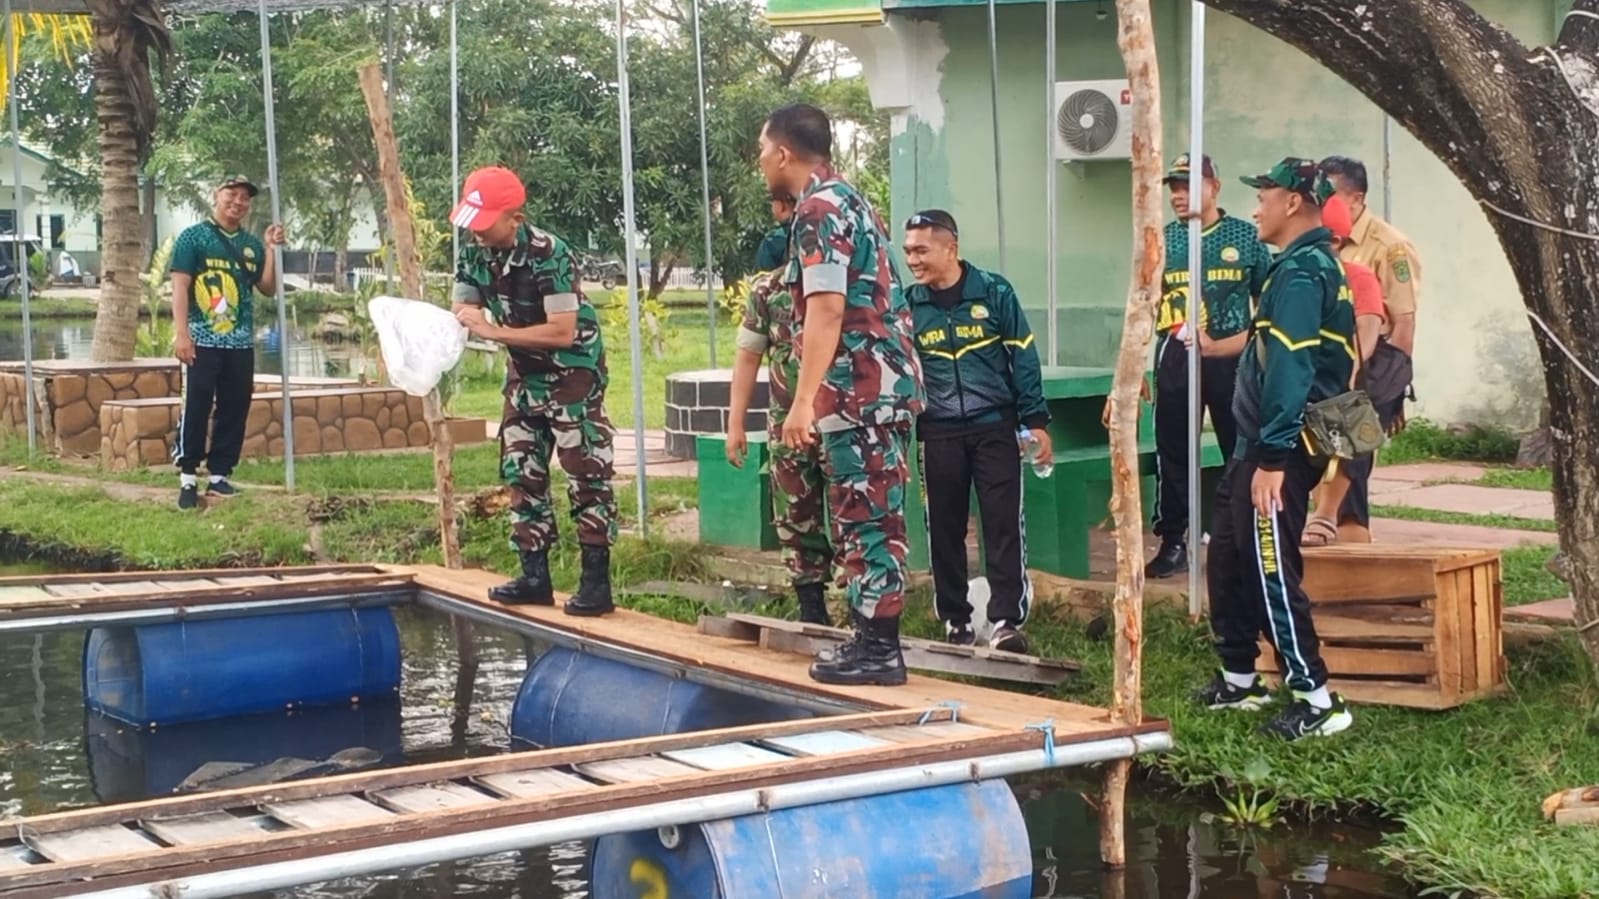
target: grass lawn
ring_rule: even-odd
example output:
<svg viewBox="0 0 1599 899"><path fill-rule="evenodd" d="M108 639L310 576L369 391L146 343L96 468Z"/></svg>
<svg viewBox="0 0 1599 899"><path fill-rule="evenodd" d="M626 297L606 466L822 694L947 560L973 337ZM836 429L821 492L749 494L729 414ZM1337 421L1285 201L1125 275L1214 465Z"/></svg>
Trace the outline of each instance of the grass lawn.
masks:
<svg viewBox="0 0 1599 899"><path fill-rule="evenodd" d="M647 344L643 349L643 386L644 424L647 429L662 429L665 424L665 377L673 373L711 368L711 346L706 316L700 310L672 310L668 318L660 356ZM617 429L632 429L636 420L633 401L634 374L627 333L625 328L604 330L610 380L605 409ZM452 414L499 419L503 405L501 388L503 368L490 372L483 370L480 361L475 370L470 368L451 404ZM734 354L735 329L725 318L718 321L716 332L716 366L723 368L731 367Z"/></svg>

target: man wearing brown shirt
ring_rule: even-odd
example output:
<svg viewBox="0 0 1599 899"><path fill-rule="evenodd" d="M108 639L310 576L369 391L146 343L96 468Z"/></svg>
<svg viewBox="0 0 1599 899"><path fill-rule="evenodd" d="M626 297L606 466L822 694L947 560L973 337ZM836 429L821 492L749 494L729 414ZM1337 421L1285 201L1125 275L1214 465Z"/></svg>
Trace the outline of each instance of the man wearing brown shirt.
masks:
<svg viewBox="0 0 1599 899"><path fill-rule="evenodd" d="M1365 165L1357 159L1335 156L1322 160L1321 169L1333 186L1336 194L1348 205L1354 224L1339 253L1341 259L1367 267L1377 276L1382 288L1387 316L1381 340L1410 357L1414 354L1416 315L1422 270L1413 244L1403 233L1374 214L1366 205L1368 178ZM1348 462L1343 467L1352 484L1338 512L1338 541L1370 543L1368 488L1372 457ZM1404 428L1404 395L1376 410L1390 435Z"/></svg>

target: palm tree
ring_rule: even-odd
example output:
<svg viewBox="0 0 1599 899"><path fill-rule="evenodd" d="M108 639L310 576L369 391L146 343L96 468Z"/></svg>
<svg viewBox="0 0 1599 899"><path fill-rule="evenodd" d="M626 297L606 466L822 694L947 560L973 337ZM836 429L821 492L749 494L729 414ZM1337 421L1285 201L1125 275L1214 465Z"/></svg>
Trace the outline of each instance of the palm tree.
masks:
<svg viewBox="0 0 1599 899"><path fill-rule="evenodd" d="M121 361L133 358L141 296L139 274L143 267L138 176L150 148L156 124L157 100L151 74L152 50L164 71L173 48L159 0L86 0L93 32L93 60L102 180L102 285L91 350L94 361Z"/></svg>
<svg viewBox="0 0 1599 899"><path fill-rule="evenodd" d="M88 15L15 13L9 23L6 53L0 55L0 87L8 86L15 72L23 38L28 32L48 34L53 52L71 63L76 49L91 49L102 168L102 287L91 351L94 361L121 361L133 358L141 297L140 272L143 266L137 175L148 155L155 126L157 103L151 75L151 51L165 70L173 48L159 0L83 0Z"/></svg>

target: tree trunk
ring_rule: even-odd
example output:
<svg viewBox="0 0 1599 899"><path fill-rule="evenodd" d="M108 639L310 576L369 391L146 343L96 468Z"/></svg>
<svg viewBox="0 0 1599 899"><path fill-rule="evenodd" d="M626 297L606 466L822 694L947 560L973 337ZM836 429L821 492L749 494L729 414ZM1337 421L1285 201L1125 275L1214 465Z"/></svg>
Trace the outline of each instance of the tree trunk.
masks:
<svg viewBox="0 0 1599 899"><path fill-rule="evenodd" d="M1144 582L1143 517L1139 486L1138 435L1139 395L1154 328L1160 276L1164 268L1160 86L1149 0L1117 0L1118 44L1129 79L1132 98L1132 200L1133 222L1132 274L1112 389L1109 421L1113 494L1111 508L1115 524L1117 581L1113 602L1114 628L1114 669L1110 715L1114 722L1133 726L1142 722L1141 682L1142 610ZM1131 761L1122 759L1106 766L1105 797L1100 816L1102 861L1108 866L1123 867L1126 859L1124 802Z"/></svg>
<svg viewBox="0 0 1599 899"><path fill-rule="evenodd" d="M1482 206L1505 251L1521 291L1543 364L1550 405L1555 507L1563 548L1569 557L1577 621L1589 658L1599 664L1599 605L1599 402L1599 308L1592 286L1599 282L1599 137L1599 0L1576 0L1554 46L1531 50L1461 0L1391 0L1353 5L1345 0L1205 0L1208 6L1231 13L1293 45L1337 73L1415 135L1447 165Z"/></svg>
<svg viewBox="0 0 1599 899"><path fill-rule="evenodd" d="M347 235L335 251L333 265L333 288L335 292L343 292L346 288L348 264L348 238Z"/></svg>
<svg viewBox="0 0 1599 899"><path fill-rule="evenodd" d="M139 275L142 267L141 247L144 243L144 220L141 214L138 182L140 143L136 128L137 117L134 100L123 74L106 50L105 32L116 29L116 25L94 18L97 48L93 60L96 111L102 167L102 243L100 300L97 309L90 356L96 362L117 362L134 358L141 294Z"/></svg>

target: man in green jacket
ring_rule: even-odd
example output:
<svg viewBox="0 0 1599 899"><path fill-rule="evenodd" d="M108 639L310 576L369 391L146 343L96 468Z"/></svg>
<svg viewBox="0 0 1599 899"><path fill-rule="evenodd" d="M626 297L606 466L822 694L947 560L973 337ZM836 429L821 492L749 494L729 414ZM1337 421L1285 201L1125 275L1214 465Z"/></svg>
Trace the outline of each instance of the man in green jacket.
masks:
<svg viewBox="0 0 1599 899"><path fill-rule="evenodd" d="M795 208L795 200L793 196L778 194L772 196L770 203L772 214L778 225L765 234L758 248L756 258L756 271L767 272L777 268L788 261L791 224Z"/></svg>
<svg viewBox="0 0 1599 899"><path fill-rule="evenodd" d="M1031 599L1022 522L1022 466L1019 428L1026 428L1044 458L1052 458L1040 365L1031 330L1011 285L1000 275L985 271L959 258L958 226L949 212L931 209L912 216L906 223L905 255L917 284L908 289L927 398L918 420L918 436L923 444L922 478L925 485L937 615L945 623L948 642L965 646L975 643L968 597L966 541L970 494L975 483L986 555L985 567L992 594L986 612L993 626L988 645L1005 651L1024 652L1028 646L1020 629L1027 617Z"/></svg>
<svg viewBox="0 0 1599 899"><path fill-rule="evenodd" d="M1270 701L1270 693L1256 673L1259 635L1265 632L1279 654L1293 698L1289 705L1261 730L1287 740L1338 733L1353 724L1344 700L1327 690L1328 670L1321 657L1311 604L1301 585L1302 567L1300 544L1312 488L1321 480L1325 465L1308 454L1302 433L1306 406L1346 392L1355 362L1353 297L1331 246L1331 232L1322 225L1321 207L1333 190L1313 159L1286 158L1265 175L1242 179L1260 192L1256 218L1261 239L1281 249L1271 266L1239 366L1233 405L1238 440L1217 495L1208 565L1211 622L1223 668L1195 698L1210 709L1258 709Z"/></svg>

